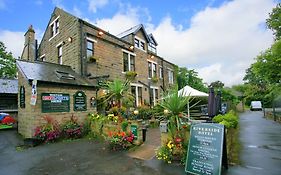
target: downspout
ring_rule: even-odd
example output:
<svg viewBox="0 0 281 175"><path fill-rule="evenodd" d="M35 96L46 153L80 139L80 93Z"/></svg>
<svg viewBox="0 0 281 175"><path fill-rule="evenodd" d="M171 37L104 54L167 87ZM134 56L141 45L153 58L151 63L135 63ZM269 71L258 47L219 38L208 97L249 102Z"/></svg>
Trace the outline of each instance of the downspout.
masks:
<svg viewBox="0 0 281 175"><path fill-rule="evenodd" d="M34 55L34 61L37 61L38 49L38 42L36 38L35 42L35 46Z"/></svg>
<svg viewBox="0 0 281 175"><path fill-rule="evenodd" d="M85 76L84 65L84 59L83 61L84 55L84 49L83 51L84 47L83 48L84 44L84 35L83 30L82 26L83 28L82 20L79 19L79 23L80 37L80 55L81 53L80 58L81 65L80 63L81 68L80 66L81 75L84 76Z"/></svg>
<svg viewBox="0 0 281 175"><path fill-rule="evenodd" d="M163 91L165 91L165 79L164 74L165 76L164 72L164 68L163 59L161 58L162 74L162 79L163 77L162 81L163 79L162 83Z"/></svg>

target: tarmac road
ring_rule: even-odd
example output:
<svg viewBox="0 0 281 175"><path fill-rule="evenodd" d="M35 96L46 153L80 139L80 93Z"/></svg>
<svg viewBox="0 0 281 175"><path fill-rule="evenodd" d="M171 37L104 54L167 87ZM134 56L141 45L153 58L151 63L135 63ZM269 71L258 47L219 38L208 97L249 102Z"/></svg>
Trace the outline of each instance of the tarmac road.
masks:
<svg viewBox="0 0 281 175"><path fill-rule="evenodd" d="M242 162L242 166L231 167L227 172L228 175L281 175L281 125L271 120L263 119L263 112L257 111L248 111L241 114L240 117L240 139L242 146L242 150L240 156Z"/></svg>
<svg viewBox="0 0 281 175"><path fill-rule="evenodd" d="M109 152L104 144L92 140L84 139L67 142L61 142L53 144L48 144L26 149L15 148L23 144L21 138L17 135L16 130L2 130L0 133L0 175L51 175L55 174L60 175L74 175L78 174L101 175L166 175L185 175L184 167L175 164L169 165L155 159L148 160L147 161L131 158L124 152ZM240 115L240 138L242 146L241 157L242 165L231 167L222 174L226 175L281 175L281 125L270 120L263 119L263 113L259 111L248 111Z"/></svg>
<svg viewBox="0 0 281 175"><path fill-rule="evenodd" d="M75 175L79 174L88 175L184 175L184 167L179 165L168 165L159 161L154 158L146 161L137 159L131 158L124 152L111 152L106 148L105 144L92 140L84 139L76 140L69 142L60 142L52 144L48 144L21 150L22 149L16 149L16 146L23 144L21 140L18 136L15 130L6 130L4 131L0 131L0 175Z"/></svg>

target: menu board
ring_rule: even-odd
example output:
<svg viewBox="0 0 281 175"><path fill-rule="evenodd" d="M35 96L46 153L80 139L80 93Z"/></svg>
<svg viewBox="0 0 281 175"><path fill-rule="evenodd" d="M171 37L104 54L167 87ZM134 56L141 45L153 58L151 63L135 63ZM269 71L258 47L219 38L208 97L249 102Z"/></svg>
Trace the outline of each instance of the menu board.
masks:
<svg viewBox="0 0 281 175"><path fill-rule="evenodd" d="M189 145L186 164L185 171L192 174L209 175L220 175L221 173L222 160L223 148L224 130L224 126L219 124L207 123L203 123L192 125L191 129Z"/></svg>
<svg viewBox="0 0 281 175"><path fill-rule="evenodd" d="M137 139L138 135L137 134L137 125L131 125L131 131L134 136L134 139Z"/></svg>
<svg viewBox="0 0 281 175"><path fill-rule="evenodd" d="M74 104L74 111L86 111L87 109L87 102L85 93L82 91L77 91L73 96L74 101L73 106Z"/></svg>
<svg viewBox="0 0 281 175"><path fill-rule="evenodd" d="M42 103L41 110L42 108L42 113L60 112L69 112L70 110L70 98L69 94L57 93L42 93L41 97Z"/></svg>

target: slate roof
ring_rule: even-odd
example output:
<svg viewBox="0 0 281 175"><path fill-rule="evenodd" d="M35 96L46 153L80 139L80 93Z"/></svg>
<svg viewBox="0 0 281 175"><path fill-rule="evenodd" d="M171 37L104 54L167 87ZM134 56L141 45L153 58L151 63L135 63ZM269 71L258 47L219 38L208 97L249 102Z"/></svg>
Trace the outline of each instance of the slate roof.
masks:
<svg viewBox="0 0 281 175"><path fill-rule="evenodd" d="M16 79L0 79L0 93L16 94L18 93L18 80Z"/></svg>
<svg viewBox="0 0 281 175"><path fill-rule="evenodd" d="M28 80L33 80L35 79L40 82L51 83L64 84L73 85L84 86L95 87L95 85L90 82L85 78L78 74L69 66L56 64L52 63L43 62L35 61L37 62L32 62L21 60L17 60L16 62L19 70Z"/></svg>

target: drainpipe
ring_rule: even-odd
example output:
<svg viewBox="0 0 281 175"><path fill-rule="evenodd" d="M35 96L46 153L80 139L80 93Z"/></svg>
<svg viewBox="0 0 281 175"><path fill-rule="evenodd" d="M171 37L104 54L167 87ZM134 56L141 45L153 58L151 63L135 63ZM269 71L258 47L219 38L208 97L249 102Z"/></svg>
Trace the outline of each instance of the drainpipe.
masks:
<svg viewBox="0 0 281 175"><path fill-rule="evenodd" d="M37 61L38 47L38 42L36 38L35 42L35 46L34 55L34 61Z"/></svg>
<svg viewBox="0 0 281 175"><path fill-rule="evenodd" d="M165 79L164 74L165 76L164 71L164 65L162 57L161 59L162 73L162 79L163 77L162 82L163 91L165 91Z"/></svg>
<svg viewBox="0 0 281 175"><path fill-rule="evenodd" d="M81 53L80 58L81 65L80 63L81 66L80 68L81 70L81 75L84 76L85 76L85 74L84 67L85 69L84 62L84 46L83 48L84 44L84 37L83 28L83 24L82 20L79 19L79 23L80 37L80 55Z"/></svg>

